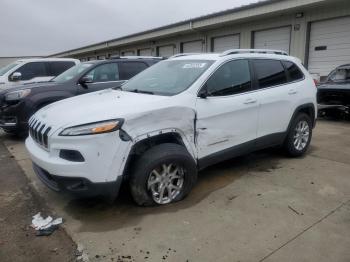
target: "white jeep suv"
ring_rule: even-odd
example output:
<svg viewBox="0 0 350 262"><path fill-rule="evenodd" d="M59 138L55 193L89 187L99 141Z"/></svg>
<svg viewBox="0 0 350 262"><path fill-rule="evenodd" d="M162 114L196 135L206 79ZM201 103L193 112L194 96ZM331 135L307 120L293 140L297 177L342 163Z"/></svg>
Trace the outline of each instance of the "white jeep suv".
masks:
<svg viewBox="0 0 350 262"><path fill-rule="evenodd" d="M195 184L198 170L221 161L267 147L283 146L288 154L295 157L304 154L309 146L316 117L316 89L313 79L297 58L290 57L282 51L260 50L230 50L220 54L180 54L154 65L136 76L117 90L111 89L71 98L46 106L35 114L29 121L30 135L26 141L26 146L30 153L35 171L39 177L47 186L56 191L67 191L81 196L102 195L115 199L123 180L128 181L134 200L140 205L168 204L183 199L190 191Z"/></svg>

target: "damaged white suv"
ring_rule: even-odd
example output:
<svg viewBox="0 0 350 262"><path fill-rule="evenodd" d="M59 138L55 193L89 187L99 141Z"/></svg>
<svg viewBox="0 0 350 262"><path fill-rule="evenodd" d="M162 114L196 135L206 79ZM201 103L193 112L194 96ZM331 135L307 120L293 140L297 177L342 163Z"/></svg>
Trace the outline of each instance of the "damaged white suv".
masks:
<svg viewBox="0 0 350 262"><path fill-rule="evenodd" d="M41 180L50 188L56 191L67 191L81 196L102 195L115 199L123 179L129 184L132 195L138 205L168 204L183 199L196 183L197 171L215 163L240 155L264 148L282 145L290 156L299 156L304 154L310 143L316 117L316 88L312 78L298 59L289 56L282 51L260 50L230 50L220 54L180 54L159 63L142 72L117 90L112 89L63 100L45 107L36 113L30 120L30 135L26 141L26 146L30 153L35 171Z"/></svg>

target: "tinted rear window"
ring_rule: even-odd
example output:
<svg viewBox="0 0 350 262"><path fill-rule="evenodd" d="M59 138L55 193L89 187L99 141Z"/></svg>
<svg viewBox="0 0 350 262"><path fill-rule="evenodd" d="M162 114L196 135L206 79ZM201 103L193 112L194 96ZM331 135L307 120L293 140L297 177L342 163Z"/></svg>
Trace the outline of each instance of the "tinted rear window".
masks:
<svg viewBox="0 0 350 262"><path fill-rule="evenodd" d="M61 74L62 73L75 65L75 63L70 61L59 61L55 62L49 62L49 74L53 76L57 76Z"/></svg>
<svg viewBox="0 0 350 262"><path fill-rule="evenodd" d="M300 80L304 78L304 76L302 72L301 71L298 66L291 62L287 61L283 61L283 63L287 71L289 77L289 81L291 82Z"/></svg>
<svg viewBox="0 0 350 262"><path fill-rule="evenodd" d="M283 66L281 62L277 60L269 60L261 59L257 60L253 60L255 72L259 84L259 88L265 88L279 85L287 83L287 77Z"/></svg>

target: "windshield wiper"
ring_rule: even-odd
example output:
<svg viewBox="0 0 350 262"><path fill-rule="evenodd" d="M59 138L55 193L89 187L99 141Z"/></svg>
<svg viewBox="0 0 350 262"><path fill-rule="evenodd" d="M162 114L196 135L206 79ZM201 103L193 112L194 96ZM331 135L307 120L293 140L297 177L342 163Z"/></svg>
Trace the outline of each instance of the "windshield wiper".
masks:
<svg viewBox="0 0 350 262"><path fill-rule="evenodd" d="M135 89L131 90L125 90L127 91L136 93L140 93L149 94L153 95L154 93L150 91Z"/></svg>

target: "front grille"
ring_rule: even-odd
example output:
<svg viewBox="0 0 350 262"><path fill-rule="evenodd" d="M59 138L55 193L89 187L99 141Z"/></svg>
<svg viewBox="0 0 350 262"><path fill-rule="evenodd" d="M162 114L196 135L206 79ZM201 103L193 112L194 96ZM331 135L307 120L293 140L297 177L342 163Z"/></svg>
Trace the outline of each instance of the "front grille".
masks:
<svg viewBox="0 0 350 262"><path fill-rule="evenodd" d="M34 141L45 148L48 148L48 135L52 128L48 126L44 123L34 118L31 118L29 122L29 134Z"/></svg>

